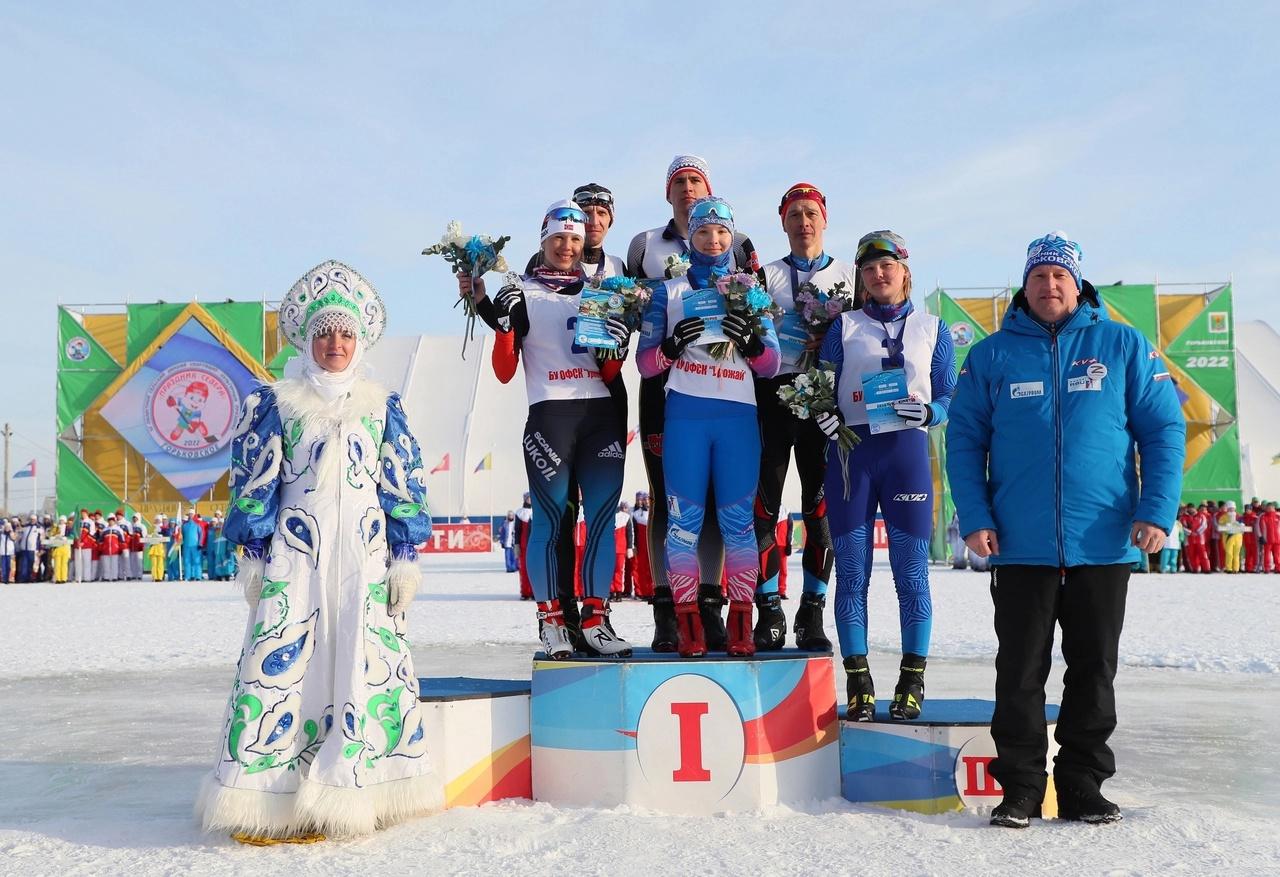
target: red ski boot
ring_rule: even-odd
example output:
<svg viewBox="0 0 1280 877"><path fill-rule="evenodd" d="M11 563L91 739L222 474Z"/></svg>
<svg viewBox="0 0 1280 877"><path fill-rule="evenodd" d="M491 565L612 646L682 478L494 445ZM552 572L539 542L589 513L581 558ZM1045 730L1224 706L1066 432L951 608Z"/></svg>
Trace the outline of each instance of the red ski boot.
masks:
<svg viewBox="0 0 1280 877"><path fill-rule="evenodd" d="M675 609L677 628L678 651L681 656L686 658L701 657L706 654L707 650L699 607L697 601L687 603L677 603Z"/></svg>
<svg viewBox="0 0 1280 877"><path fill-rule="evenodd" d="M730 657L749 657L754 656L755 650L752 613L754 607L752 601L732 601L729 608L727 628L728 639L727 652Z"/></svg>

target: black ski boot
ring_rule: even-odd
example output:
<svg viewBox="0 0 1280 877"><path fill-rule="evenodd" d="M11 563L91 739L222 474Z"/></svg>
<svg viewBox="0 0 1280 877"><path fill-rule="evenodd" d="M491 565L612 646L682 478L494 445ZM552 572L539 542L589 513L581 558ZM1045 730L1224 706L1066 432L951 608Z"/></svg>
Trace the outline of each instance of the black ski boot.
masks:
<svg viewBox="0 0 1280 877"><path fill-rule="evenodd" d="M779 594L756 594L755 601L758 611L758 618L754 627L753 639L756 652L778 650L784 647L786 634L786 618L781 608Z"/></svg>
<svg viewBox="0 0 1280 877"><path fill-rule="evenodd" d="M563 622L575 652L588 652L582 632L580 607L576 598L570 597L567 599L561 598L560 604L563 615Z"/></svg>
<svg viewBox="0 0 1280 877"><path fill-rule="evenodd" d="M845 658L843 663L847 679L848 704L846 714L848 720L859 722L869 722L875 719L875 702L874 685L865 655L853 655Z"/></svg>
<svg viewBox="0 0 1280 877"><path fill-rule="evenodd" d="M823 610L825 606L825 596L817 593L804 593L794 619L793 629L795 634L797 648L808 651L830 651L832 646L823 629Z"/></svg>
<svg viewBox="0 0 1280 877"><path fill-rule="evenodd" d="M707 651L725 652L727 648L727 633L721 611L725 601L719 585L700 584L698 594L698 603Z"/></svg>
<svg viewBox="0 0 1280 877"><path fill-rule="evenodd" d="M656 586L651 601L653 611L655 631L651 647L654 652L669 653L677 651L677 627L675 607L671 590L665 586Z"/></svg>
<svg viewBox="0 0 1280 877"><path fill-rule="evenodd" d="M892 703L889 708L890 718L896 720L912 720L919 717L924 699L924 673L926 662L925 657L912 654L904 654Z"/></svg>

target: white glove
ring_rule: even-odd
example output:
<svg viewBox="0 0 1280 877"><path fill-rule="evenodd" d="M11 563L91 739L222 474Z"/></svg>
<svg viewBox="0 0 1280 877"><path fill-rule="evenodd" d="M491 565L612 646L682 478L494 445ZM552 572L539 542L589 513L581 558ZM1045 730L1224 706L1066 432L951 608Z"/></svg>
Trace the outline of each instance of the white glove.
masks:
<svg viewBox="0 0 1280 877"><path fill-rule="evenodd" d="M927 426L932 421L932 409L924 402L909 400L904 400L892 403L895 413L913 427Z"/></svg>
<svg viewBox="0 0 1280 877"><path fill-rule="evenodd" d="M817 426L829 439L834 440L837 438L838 431L843 424L842 420L837 414L830 412L821 412L814 415L814 421Z"/></svg>
<svg viewBox="0 0 1280 877"><path fill-rule="evenodd" d="M264 582L265 566L265 559L261 557L256 558L245 556L239 560L235 581L242 589L247 603L251 610L256 608L259 601Z"/></svg>
<svg viewBox="0 0 1280 877"><path fill-rule="evenodd" d="M397 615L406 612L413 600L422 578L421 570L416 560L396 560L390 564L385 581L388 596L387 605L389 615Z"/></svg>

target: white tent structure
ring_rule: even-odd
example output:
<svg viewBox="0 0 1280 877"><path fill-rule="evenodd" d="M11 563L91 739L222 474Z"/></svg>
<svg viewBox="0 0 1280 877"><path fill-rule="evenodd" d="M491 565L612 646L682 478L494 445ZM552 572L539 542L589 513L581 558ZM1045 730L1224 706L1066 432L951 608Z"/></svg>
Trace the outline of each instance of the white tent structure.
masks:
<svg viewBox="0 0 1280 877"><path fill-rule="evenodd" d="M477 337L467 343L465 359L461 356L462 338L455 336L384 337L365 360L372 365L376 379L401 393L411 427L419 441L426 470L439 470L428 476L429 500L434 517L447 517L500 515L518 506L527 487L521 442L528 406L522 365L508 385L500 384L492 371L493 334L477 332ZM638 423L639 374L631 360L622 369L628 392L628 429L638 433L627 447L622 499L632 503L636 491L649 489L642 460ZM785 508L799 511L798 477L792 467L783 501ZM493 467L477 472L476 467L490 453Z"/></svg>
<svg viewBox="0 0 1280 877"><path fill-rule="evenodd" d="M1243 321L1236 324L1238 403L1240 430L1242 493L1246 500L1253 496L1280 501L1280 461L1280 445L1280 334L1265 321Z"/></svg>

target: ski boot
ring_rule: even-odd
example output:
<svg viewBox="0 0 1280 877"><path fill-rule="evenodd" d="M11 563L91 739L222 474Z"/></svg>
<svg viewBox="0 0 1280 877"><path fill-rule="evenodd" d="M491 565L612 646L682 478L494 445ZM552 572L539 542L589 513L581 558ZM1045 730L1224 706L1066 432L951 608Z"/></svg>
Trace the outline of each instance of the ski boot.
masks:
<svg viewBox="0 0 1280 877"><path fill-rule="evenodd" d="M802 595L800 605L795 615L793 628L796 638L796 644L799 649L810 651L830 651L832 646L823 629L823 610L825 606L825 595L807 592Z"/></svg>
<svg viewBox="0 0 1280 877"><path fill-rule="evenodd" d="M560 603L564 624L571 644L575 652L586 652L586 642L583 635L581 612L576 597L571 596L567 599L561 598Z"/></svg>
<svg viewBox="0 0 1280 877"><path fill-rule="evenodd" d="M654 652L668 653L677 651L677 624L674 601L669 587L659 586L654 588L654 595L651 600L653 610L655 631L651 647Z"/></svg>
<svg viewBox="0 0 1280 877"><path fill-rule="evenodd" d="M750 657L754 655L756 650L752 626L752 617L753 603L749 601L731 601L728 616L728 631L727 654L732 657Z"/></svg>
<svg viewBox="0 0 1280 877"><path fill-rule="evenodd" d="M548 602L538 602L541 639L548 659L563 660L572 656L573 650L560 608L558 599Z"/></svg>
<svg viewBox="0 0 1280 877"><path fill-rule="evenodd" d="M632 655L632 646L616 634L608 620L609 610L608 604L599 597L589 597L584 600L580 635L583 639L584 648L579 650L590 656L626 658Z"/></svg>
<svg viewBox="0 0 1280 877"><path fill-rule="evenodd" d="M900 674L889 710L890 718L896 720L912 720L919 717L924 699L924 685L923 678L926 662L926 657L909 654L904 654L900 670Z"/></svg>
<svg viewBox="0 0 1280 877"><path fill-rule="evenodd" d="M699 607L696 602L676 604L675 609L676 624L678 633L678 649L681 656L686 658L703 657L707 652L707 645L705 639Z"/></svg>
<svg viewBox="0 0 1280 877"><path fill-rule="evenodd" d="M859 722L869 722L875 719L875 702L874 685L865 655L854 655L844 658L844 668L847 675L847 686L848 704L846 714L848 720Z"/></svg>
<svg viewBox="0 0 1280 877"><path fill-rule="evenodd" d="M785 645L786 627L786 619L780 605L780 597L777 593L769 594L761 593L756 595L755 600L759 613L753 636L755 651L772 651L781 649Z"/></svg>
<svg viewBox="0 0 1280 877"><path fill-rule="evenodd" d="M723 619L720 613L725 601L719 585L702 584L699 586L697 603L699 608L707 649L711 651L726 651L727 635Z"/></svg>

